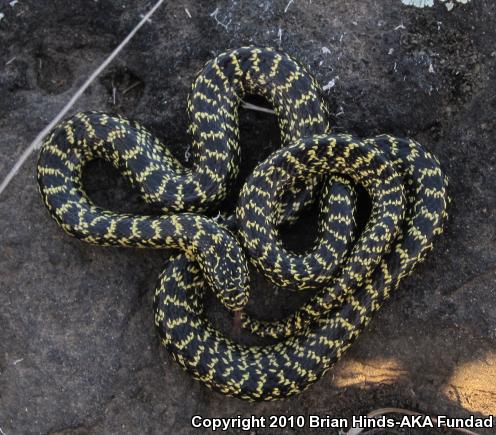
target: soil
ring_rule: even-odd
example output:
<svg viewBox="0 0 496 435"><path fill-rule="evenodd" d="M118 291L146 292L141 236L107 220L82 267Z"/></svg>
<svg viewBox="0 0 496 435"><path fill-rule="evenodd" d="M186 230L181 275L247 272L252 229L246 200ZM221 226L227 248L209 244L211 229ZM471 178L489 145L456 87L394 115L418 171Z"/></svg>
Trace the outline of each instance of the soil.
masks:
<svg viewBox="0 0 496 435"><path fill-rule="evenodd" d="M335 131L367 136L385 132L415 138L437 155L450 178L450 220L430 255L398 289L343 358L321 381L296 398L274 403L247 403L211 392L182 371L160 345L153 323L152 299L156 280L170 252L95 247L67 237L51 219L40 199L35 178L36 155L32 155L0 198L0 434L193 433L191 417L318 414L346 418L388 406L400 407L432 415L445 414L456 417L496 415L496 161L494 112L496 108L496 4L491 0L475 0L448 11L443 4L421 9L392 0L203 1L166 2L104 73L93 84L71 111L94 110L117 112L143 123L172 147L176 156L184 161L188 143L186 97L195 74L206 61L227 48L251 44L276 46L306 64L327 91ZM98 65L126 35L154 2L145 0L0 1L0 179L4 176L26 147ZM107 163L95 162L86 172L86 189L97 204L114 209L141 213L147 210L136 193ZM238 186L255 165L281 143L273 116L243 109L241 116L243 167ZM300 304L303 298L272 289L256 274L250 310L261 317L283 316ZM312 242L314 217L310 212L300 223L284 232L287 245L300 248ZM210 297L209 317L228 334L232 333L229 316ZM242 342L256 342L252 337L242 335ZM292 433L298 430L284 429L274 433Z"/></svg>

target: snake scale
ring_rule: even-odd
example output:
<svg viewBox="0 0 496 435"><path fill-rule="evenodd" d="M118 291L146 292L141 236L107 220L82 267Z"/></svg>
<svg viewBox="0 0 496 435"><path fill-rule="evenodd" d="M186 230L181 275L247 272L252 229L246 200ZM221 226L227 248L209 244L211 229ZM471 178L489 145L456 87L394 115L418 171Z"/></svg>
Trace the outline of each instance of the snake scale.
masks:
<svg viewBox="0 0 496 435"><path fill-rule="evenodd" d="M346 134L334 134L329 127L327 110L318 83L306 69L288 55L270 48L246 47L225 52L206 63L194 81L187 105L193 165L185 168L160 141L144 127L121 116L97 112L79 113L61 123L45 138L37 165L39 187L45 204L57 223L70 235L94 244L151 248L177 248L178 252L169 262L159 278L154 300L155 322L162 342L180 365L207 386L225 394L249 400L274 400L297 394L322 377L361 332L384 301L431 249L433 237L441 232L447 215L447 180L436 158L415 141L384 135L363 140ZM260 94L274 107L284 145L256 167L242 188L230 226L207 217L204 213L215 211L237 177L240 161L238 106L246 94ZM164 213L153 216L116 213L96 206L85 193L81 178L85 164L96 157L108 160L138 189L145 202L159 207ZM249 295L248 260L273 284L296 291L315 289L315 295L286 319L264 322L242 312ZM241 315L242 326L255 334L276 339L273 344L247 347L227 338L204 317L203 296L207 284L226 308ZM279 224L296 221L301 211L317 200L319 204L318 233L312 249L297 254L286 249L279 236ZM355 222L356 185L362 185L372 200L370 217L360 233Z"/></svg>

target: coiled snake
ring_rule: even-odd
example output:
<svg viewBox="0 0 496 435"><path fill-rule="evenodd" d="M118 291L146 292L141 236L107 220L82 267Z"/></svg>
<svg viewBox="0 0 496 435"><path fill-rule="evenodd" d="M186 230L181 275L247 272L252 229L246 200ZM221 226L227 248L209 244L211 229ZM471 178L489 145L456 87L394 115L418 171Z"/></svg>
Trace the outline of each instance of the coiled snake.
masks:
<svg viewBox="0 0 496 435"><path fill-rule="evenodd" d="M251 400L273 400L299 393L320 378L352 343L382 303L431 248L433 236L442 232L447 207L447 180L440 169L438 160L415 141L385 135L363 140L344 134L333 134L328 126L326 109L317 81L297 62L288 55L269 48L247 47L222 53L206 64L194 82L188 102L193 168L184 168L164 145L141 125L119 116L102 113L79 113L59 125L45 138L38 164L38 180L43 200L58 224L68 233L87 242L104 245L178 249L180 253L172 258L160 277L155 296L155 321L162 341L179 364L206 385L225 394ZM315 296L286 319L266 323L242 314L242 325L258 335L278 338L275 344L249 347L233 342L210 324L203 314L202 297L206 283L230 311L241 311L248 299L249 284L247 259L275 285L296 290L317 289ZM245 94L257 94L267 99L275 110L284 145L258 166L243 186L230 229L199 213L215 210L236 177L240 161L238 107ZM97 157L110 161L140 192L145 202L160 206L164 215L148 216L115 213L95 206L84 192L81 180L83 165ZM320 203L318 236L312 249L301 255L286 250L279 237L278 228L281 223L294 221L305 207L318 199ZM363 186L372 200L372 209L365 228L354 242L356 227L354 217L356 183Z"/></svg>

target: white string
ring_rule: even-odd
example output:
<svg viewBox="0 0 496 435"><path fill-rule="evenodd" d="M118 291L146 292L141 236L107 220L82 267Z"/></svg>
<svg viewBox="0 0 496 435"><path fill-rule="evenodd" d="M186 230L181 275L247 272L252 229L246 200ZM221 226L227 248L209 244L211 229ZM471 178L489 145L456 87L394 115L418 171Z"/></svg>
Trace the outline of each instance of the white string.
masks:
<svg viewBox="0 0 496 435"><path fill-rule="evenodd" d="M76 92L61 110L45 128L41 131L22 154L0 185L0 196L5 189L34 150L40 147L43 139L67 113L90 85L98 76L112 61L128 43L142 26L145 24L165 0L159 0L127 36L102 63L88 78L80 88Z"/></svg>

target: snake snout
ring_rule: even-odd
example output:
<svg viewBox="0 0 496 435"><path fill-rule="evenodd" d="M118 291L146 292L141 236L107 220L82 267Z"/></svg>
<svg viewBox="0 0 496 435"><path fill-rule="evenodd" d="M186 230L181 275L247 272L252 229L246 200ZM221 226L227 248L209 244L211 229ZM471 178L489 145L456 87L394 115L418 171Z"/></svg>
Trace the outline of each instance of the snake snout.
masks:
<svg viewBox="0 0 496 435"><path fill-rule="evenodd" d="M225 289L221 292L220 297L221 302L231 311L239 311L243 309L248 302L249 290L248 269L243 267L234 272L227 283Z"/></svg>
<svg viewBox="0 0 496 435"><path fill-rule="evenodd" d="M211 245L201 254L200 266L202 269L206 279L212 290L222 304L231 311L242 310L248 301L249 289L249 274L247 260L241 248L234 237L226 231L221 230L210 238Z"/></svg>
<svg viewBox="0 0 496 435"><path fill-rule="evenodd" d="M228 254L223 256L223 263L225 263L221 269L220 278L223 284L218 288L217 295L222 304L231 311L238 311L243 309L248 302L249 290L249 275L247 263L243 253L237 244Z"/></svg>

